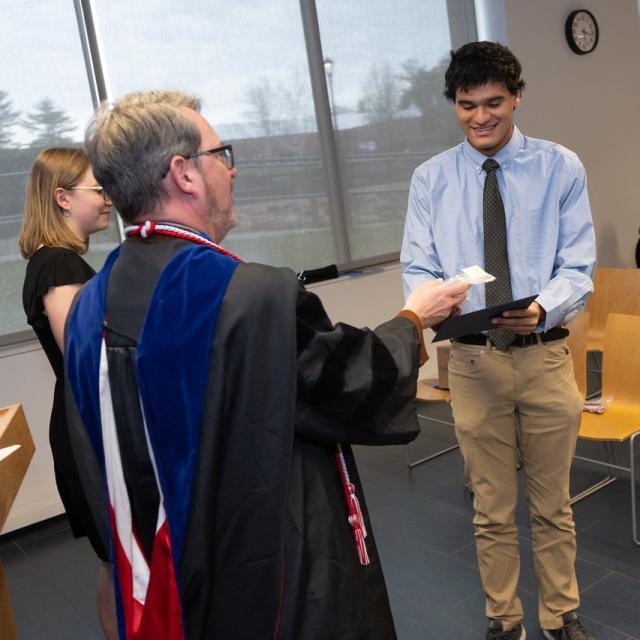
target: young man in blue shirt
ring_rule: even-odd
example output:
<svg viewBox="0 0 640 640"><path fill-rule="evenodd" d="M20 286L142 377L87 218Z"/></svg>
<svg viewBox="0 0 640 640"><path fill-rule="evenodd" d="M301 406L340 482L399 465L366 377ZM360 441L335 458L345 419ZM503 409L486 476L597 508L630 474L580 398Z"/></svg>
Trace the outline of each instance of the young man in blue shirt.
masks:
<svg viewBox="0 0 640 640"><path fill-rule="evenodd" d="M530 512L535 565L539 586L539 620L545 639L593 640L578 618L579 595L574 566L576 553L575 528L569 501L569 475L578 432L583 400L575 383L570 352L564 339L568 332L561 327L582 309L593 287L591 278L595 262L595 240L586 186L586 173L576 154L557 144L524 136L513 123L513 114L522 99L521 65L509 49L491 42L474 42L454 51L444 82L466 141L424 162L413 174L401 257L407 294L426 279L448 278L477 263L498 278L493 283L472 287L462 313L534 295L536 299L526 308L505 313L487 334L468 335L453 341L449 373L456 432L464 460L466 476L475 498L475 534L480 575L486 595L487 640L524 640L523 611L517 592L520 564L515 514L517 499L517 465L521 460Z"/></svg>

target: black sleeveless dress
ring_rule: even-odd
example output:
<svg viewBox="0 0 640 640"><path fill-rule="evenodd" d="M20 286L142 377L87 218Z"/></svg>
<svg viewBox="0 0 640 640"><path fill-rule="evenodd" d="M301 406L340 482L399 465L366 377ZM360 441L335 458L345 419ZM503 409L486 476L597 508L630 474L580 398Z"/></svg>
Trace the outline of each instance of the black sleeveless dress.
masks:
<svg viewBox="0 0 640 640"><path fill-rule="evenodd" d="M23 290L23 304L28 323L34 330L55 374L56 379L49 431L50 444L53 456L56 482L59 493L75 537L87 536L98 556L105 561L110 558L102 543L81 486L79 477L72 453L66 422L64 395L64 375L63 356L54 338L43 304L43 298L51 287L75 284L83 284L96 273L77 253L67 249L56 247L41 247L32 257L27 266Z"/></svg>

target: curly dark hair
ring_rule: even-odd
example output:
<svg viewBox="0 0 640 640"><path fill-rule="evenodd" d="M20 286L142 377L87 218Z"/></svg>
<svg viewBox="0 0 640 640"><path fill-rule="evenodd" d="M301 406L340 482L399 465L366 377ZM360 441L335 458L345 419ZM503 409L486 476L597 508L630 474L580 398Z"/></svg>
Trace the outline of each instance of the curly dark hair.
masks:
<svg viewBox="0 0 640 640"><path fill-rule="evenodd" d="M498 43L484 41L465 44L456 51L451 50L451 61L445 75L445 87L444 96L451 101L455 101L457 91L461 89L465 91L491 82L503 83L511 94L515 95L524 89L525 82L521 77L521 64L509 48Z"/></svg>

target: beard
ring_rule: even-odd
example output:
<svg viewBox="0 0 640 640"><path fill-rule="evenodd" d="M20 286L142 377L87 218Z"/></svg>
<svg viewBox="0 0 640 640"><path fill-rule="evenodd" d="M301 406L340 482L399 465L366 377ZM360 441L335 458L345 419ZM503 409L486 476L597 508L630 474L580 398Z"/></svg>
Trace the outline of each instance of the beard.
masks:
<svg viewBox="0 0 640 640"><path fill-rule="evenodd" d="M237 213L231 201L228 207L221 207L218 202L213 188L207 183L205 183L205 194L207 211L215 233L214 241L220 243L237 223Z"/></svg>
<svg viewBox="0 0 640 640"><path fill-rule="evenodd" d="M216 232L219 236L217 242L221 242L231 230L236 226L237 222L237 215L234 207L232 205L225 213L224 221L219 224L220 225L216 224Z"/></svg>

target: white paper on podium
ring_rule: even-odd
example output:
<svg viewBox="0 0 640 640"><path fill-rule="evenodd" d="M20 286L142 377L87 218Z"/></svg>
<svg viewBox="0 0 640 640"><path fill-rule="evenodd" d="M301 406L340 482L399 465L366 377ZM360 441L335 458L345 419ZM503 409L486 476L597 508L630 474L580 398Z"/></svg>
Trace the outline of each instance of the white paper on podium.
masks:
<svg viewBox="0 0 640 640"><path fill-rule="evenodd" d="M18 444L19 445L14 445L6 447L0 449L0 461L2 461L22 446Z"/></svg>

